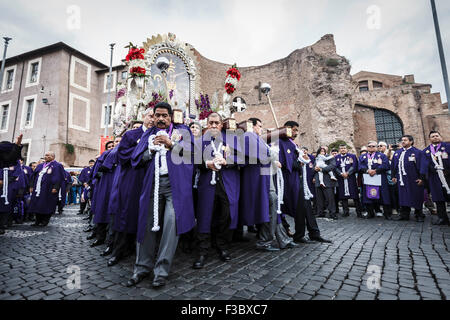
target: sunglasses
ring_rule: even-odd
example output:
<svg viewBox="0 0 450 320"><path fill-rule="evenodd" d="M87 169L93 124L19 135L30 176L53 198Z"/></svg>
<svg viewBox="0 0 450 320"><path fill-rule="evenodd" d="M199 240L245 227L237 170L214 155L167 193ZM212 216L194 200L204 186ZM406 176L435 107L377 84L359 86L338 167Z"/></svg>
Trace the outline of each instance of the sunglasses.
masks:
<svg viewBox="0 0 450 320"><path fill-rule="evenodd" d="M371 145L367 147L371 148L376 148L378 146Z"/></svg>

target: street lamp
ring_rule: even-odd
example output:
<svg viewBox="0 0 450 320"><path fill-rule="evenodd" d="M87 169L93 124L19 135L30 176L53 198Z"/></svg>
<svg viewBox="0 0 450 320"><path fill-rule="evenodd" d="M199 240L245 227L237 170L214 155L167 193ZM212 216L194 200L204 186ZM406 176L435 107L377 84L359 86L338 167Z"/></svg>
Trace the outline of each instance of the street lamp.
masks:
<svg viewBox="0 0 450 320"><path fill-rule="evenodd" d="M3 78L5 66L7 50L9 42L13 38L5 37L3 38L5 42L3 58L0 73L0 93L3 87Z"/></svg>
<svg viewBox="0 0 450 320"><path fill-rule="evenodd" d="M262 83L260 88L261 92L262 93L267 96L271 110L271 111L277 127L278 128L280 127L274 110L269 94L271 90L271 88L270 84L266 83Z"/></svg>
<svg viewBox="0 0 450 320"><path fill-rule="evenodd" d="M116 43L112 43L111 45L110 43L111 53L110 61L109 74L109 81L107 81L108 88L107 99L107 103L105 113L105 128L104 135L105 139L108 134L108 129L110 114L110 104L110 98L112 83L113 79L112 78L112 72L113 56L113 52L115 44Z"/></svg>

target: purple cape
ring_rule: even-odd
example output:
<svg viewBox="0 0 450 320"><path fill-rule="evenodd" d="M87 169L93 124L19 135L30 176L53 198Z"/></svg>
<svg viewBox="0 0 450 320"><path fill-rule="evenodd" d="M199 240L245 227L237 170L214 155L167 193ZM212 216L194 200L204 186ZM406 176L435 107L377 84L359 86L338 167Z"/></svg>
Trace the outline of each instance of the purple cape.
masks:
<svg viewBox="0 0 450 320"><path fill-rule="evenodd" d="M11 213L16 197L20 189L25 189L26 185L26 178L22 170L19 162L14 166L9 167L8 174L8 200L9 204L6 206L6 198L0 198L0 213ZM4 180L4 174L3 170L0 170L0 180ZM0 188L0 195L2 195L3 188Z"/></svg>
<svg viewBox="0 0 450 320"><path fill-rule="evenodd" d="M203 161L202 168L199 179L198 188L198 201L196 211L198 232L201 233L207 234L211 232L211 227L216 186L217 185L211 185L212 174L212 170L204 170L205 162L213 159L213 152L210 146L211 142L211 135L207 132L199 141L200 145L197 144L197 148L200 148L203 155L206 148L210 149L209 157ZM235 166L230 168L223 168L221 171L223 182L230 206L230 211L231 221L229 229L237 229L238 220L240 187L240 174L238 166ZM240 144L236 143L237 138L234 142L235 150L230 151L234 154L231 157L227 156L227 161L230 162L238 163L238 154L241 154ZM224 146L227 145L226 138L226 134L222 131L222 141L224 141Z"/></svg>
<svg viewBox="0 0 450 320"><path fill-rule="evenodd" d="M269 149L265 142L259 136L254 133L249 132L244 135L244 153L246 157L246 165L241 168L240 190L239 213L239 220L242 225L253 226L253 225L265 223L270 221L269 195L270 191L270 154ZM250 160L257 160L258 164L251 164Z"/></svg>
<svg viewBox="0 0 450 320"><path fill-rule="evenodd" d="M281 209L283 213L295 217L299 199L300 189L300 183L302 183L299 172L293 170L293 165L294 161L297 161L298 155L296 148L291 140L281 139L279 141L279 160L282 165L282 169L284 181L284 189L283 204Z"/></svg>
<svg viewBox="0 0 450 320"><path fill-rule="evenodd" d="M58 193L61 186L61 182L64 178L64 168L59 162L53 161L48 165L48 170L46 174L43 175L42 179L40 196L37 198L36 188L39 174L44 168L44 163L38 165L34 173L33 180L33 194L32 192L30 207L29 212L41 214L53 214L55 211L58 199ZM55 195L51 192L54 187L58 191Z"/></svg>
<svg viewBox="0 0 450 320"><path fill-rule="evenodd" d="M424 201L424 186L417 186L416 180L420 179L420 168L422 155L422 151L414 147L413 147L406 151L404 162L406 176L402 175L404 186L401 186L400 178L399 165L400 156L404 150L402 149L396 151L392 160L391 169L393 178L397 178L397 182L396 186L399 192L399 202L400 206L408 207L418 209L422 209Z"/></svg>
<svg viewBox="0 0 450 320"><path fill-rule="evenodd" d="M176 217L176 227L178 235L186 233L193 229L195 225L195 221L192 186L193 172L193 157L191 156L193 148L193 137L190 133L190 141L182 140L178 142L177 152L182 150L184 157L190 157L190 163L173 164L172 153L175 149L168 151L166 156L170 183L171 187L173 205ZM154 191L153 187L155 170L155 157L152 157L151 161L146 164L144 168L145 175L139 203L139 214L137 239L141 244L144 239L146 226L154 221L148 221L148 217L153 201L151 204L151 196ZM155 127L146 131L142 137L132 156L132 163L134 167L138 166L144 154L148 149L148 140L150 136L156 134L159 130ZM174 125L174 129L181 129L190 132L188 127L184 125Z"/></svg>
<svg viewBox="0 0 450 320"><path fill-rule="evenodd" d="M132 168L131 163L132 154L144 132L142 128L139 128L125 133L118 147L117 158L118 162L120 165L116 182L119 189L116 201L117 206L112 208L114 212L114 231L123 232L134 234L137 232L137 227L139 211L139 200L145 173L143 169L136 169Z"/></svg>
<svg viewBox="0 0 450 320"><path fill-rule="evenodd" d="M387 177L387 173L390 169L389 161L386 155L380 152L376 152L374 158L374 162L371 168L375 170L380 170L382 185L380 188L380 194L381 196L379 200L369 199L365 191L365 187L363 184L363 204L369 204L380 203L386 205L390 205L391 203L390 199L389 186ZM359 170L364 174L368 169L368 155L362 155L359 160ZM381 164L377 161L381 160Z"/></svg>
<svg viewBox="0 0 450 320"><path fill-rule="evenodd" d="M97 212L97 201L102 202L102 198L105 191L98 187L100 182L100 178L96 178L97 173L98 173L100 168L108 155L111 151L112 150L106 150L97 160L95 164L91 173L91 178L90 176L92 192L91 195L91 209L93 213Z"/></svg>
<svg viewBox="0 0 450 320"><path fill-rule="evenodd" d="M345 169L346 173L350 173L350 174L347 180L349 189L350 196L346 196L345 193L344 179L339 175L337 176L338 180L338 191L340 200L351 199L359 199L359 195L357 183L356 178L356 174L358 171L358 160L356 155L348 153L345 157L340 154L335 157L336 161L336 167L339 172L343 172L341 165L343 163L345 163Z"/></svg>
<svg viewBox="0 0 450 320"><path fill-rule="evenodd" d="M445 193L444 195L445 190L443 188L434 164L431 158L432 154L430 146L423 150L422 162L420 168L420 173L427 178L430 190L431 195L434 202L446 202L449 196L446 197ZM444 173L447 183L450 187L450 144L446 143L442 143L438 151L445 153L447 153L447 159L443 159Z"/></svg>
<svg viewBox="0 0 450 320"><path fill-rule="evenodd" d="M110 201L112 193L112 188L115 170L116 166L115 167L114 162L117 157L117 147L110 151L106 157L105 157L101 167L103 174L96 186L97 191L96 196L96 204L94 212L94 224L103 223L109 223L110 219L108 208Z"/></svg>

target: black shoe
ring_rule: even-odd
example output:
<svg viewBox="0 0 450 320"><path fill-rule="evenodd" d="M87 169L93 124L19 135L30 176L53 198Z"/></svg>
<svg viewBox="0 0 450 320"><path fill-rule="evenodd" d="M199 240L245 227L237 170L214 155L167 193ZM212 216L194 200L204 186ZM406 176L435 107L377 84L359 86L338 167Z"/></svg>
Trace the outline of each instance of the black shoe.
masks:
<svg viewBox="0 0 450 320"><path fill-rule="evenodd" d="M234 241L232 242L236 242L243 243L250 242L250 239L243 236L234 236L232 240Z"/></svg>
<svg viewBox="0 0 450 320"><path fill-rule="evenodd" d="M345 217L349 217L350 215L350 213L349 212L346 212L341 216Z"/></svg>
<svg viewBox="0 0 450 320"><path fill-rule="evenodd" d="M392 220L393 220L392 216L388 215L386 217L385 215L385 220L391 221Z"/></svg>
<svg viewBox="0 0 450 320"><path fill-rule="evenodd" d="M148 277L149 273L141 273L139 274L133 274L133 275L128 281L126 286L128 287L132 287L136 285L141 282L141 281L147 277Z"/></svg>
<svg viewBox="0 0 450 320"><path fill-rule="evenodd" d="M4 229L0 229L0 235L4 235L6 232Z"/></svg>
<svg viewBox="0 0 450 320"><path fill-rule="evenodd" d="M96 237L95 233L93 233L86 238L88 240L90 240L97 238Z"/></svg>
<svg viewBox="0 0 450 320"><path fill-rule="evenodd" d="M103 256L107 256L111 254L112 254L113 250L114 249L110 246L109 246L105 249L106 250L99 255Z"/></svg>
<svg viewBox="0 0 450 320"><path fill-rule="evenodd" d="M207 258L207 256L206 255L202 255L194 262L193 267L193 269L202 269L204 266L205 262Z"/></svg>
<svg viewBox="0 0 450 320"><path fill-rule="evenodd" d="M357 213L357 218L363 218L363 216L361 212L359 213Z"/></svg>
<svg viewBox="0 0 450 320"><path fill-rule="evenodd" d="M432 224L435 225L450 225L450 223L448 219L446 220L440 218L434 223Z"/></svg>
<svg viewBox="0 0 450 320"><path fill-rule="evenodd" d="M165 286L166 284L166 279L162 277L155 277L155 278L152 283L152 287L155 288L160 288Z"/></svg>
<svg viewBox="0 0 450 320"><path fill-rule="evenodd" d="M317 214L317 218L326 218L325 214L319 214L318 216Z"/></svg>
<svg viewBox="0 0 450 320"><path fill-rule="evenodd" d="M251 233L256 233L254 234L258 233L258 230L253 226L248 226L248 232Z"/></svg>
<svg viewBox="0 0 450 320"><path fill-rule="evenodd" d="M332 243L332 241L330 240L325 239L320 236L316 237L310 237L310 240L313 241L323 243Z"/></svg>
<svg viewBox="0 0 450 320"><path fill-rule="evenodd" d="M300 246L294 242L290 242L282 249L290 249L297 248Z"/></svg>
<svg viewBox="0 0 450 320"><path fill-rule="evenodd" d="M106 241L97 239L89 246L94 247L96 247L104 244L104 242Z"/></svg>
<svg viewBox="0 0 450 320"><path fill-rule="evenodd" d="M85 220L90 220L90 219L89 215L88 217L82 219Z"/></svg>
<svg viewBox="0 0 450 320"><path fill-rule="evenodd" d="M115 265L119 263L120 259L120 257L114 256L112 257L108 260L107 265L110 267Z"/></svg>
<svg viewBox="0 0 450 320"><path fill-rule="evenodd" d="M267 246L262 246L255 248L258 250L270 252L273 252L280 251L280 249L271 245Z"/></svg>
<svg viewBox="0 0 450 320"><path fill-rule="evenodd" d="M332 215L329 217L333 220L338 220L338 216L336 215Z"/></svg>
<svg viewBox="0 0 450 320"><path fill-rule="evenodd" d="M42 225L41 224L37 222L34 223L30 226L34 227L38 227Z"/></svg>
<svg viewBox="0 0 450 320"><path fill-rule="evenodd" d="M295 239L294 242L298 244L310 244L313 242L308 240L304 237L303 237L299 239Z"/></svg>
<svg viewBox="0 0 450 320"><path fill-rule="evenodd" d="M89 232L93 231L94 227L92 226L88 226L87 228L82 231L87 233L88 232Z"/></svg>
<svg viewBox="0 0 450 320"><path fill-rule="evenodd" d="M425 221L425 217L423 216L416 216L416 221L420 223L424 222Z"/></svg>
<svg viewBox="0 0 450 320"><path fill-rule="evenodd" d="M398 221L409 221L410 219L410 218L405 216L401 216L397 219L395 220Z"/></svg>
<svg viewBox="0 0 450 320"><path fill-rule="evenodd" d="M219 250L219 257L222 261L227 262L231 260L231 258L229 254L226 250Z"/></svg>

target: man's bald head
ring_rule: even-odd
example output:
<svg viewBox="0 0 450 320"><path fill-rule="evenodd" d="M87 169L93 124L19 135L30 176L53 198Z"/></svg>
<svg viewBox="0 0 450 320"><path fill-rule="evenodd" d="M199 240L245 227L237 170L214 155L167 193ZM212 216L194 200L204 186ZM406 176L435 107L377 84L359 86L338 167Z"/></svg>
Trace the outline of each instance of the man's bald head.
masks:
<svg viewBox="0 0 450 320"><path fill-rule="evenodd" d="M44 157L46 163L47 162L51 162L51 161L55 160L55 152L51 151L47 151Z"/></svg>

